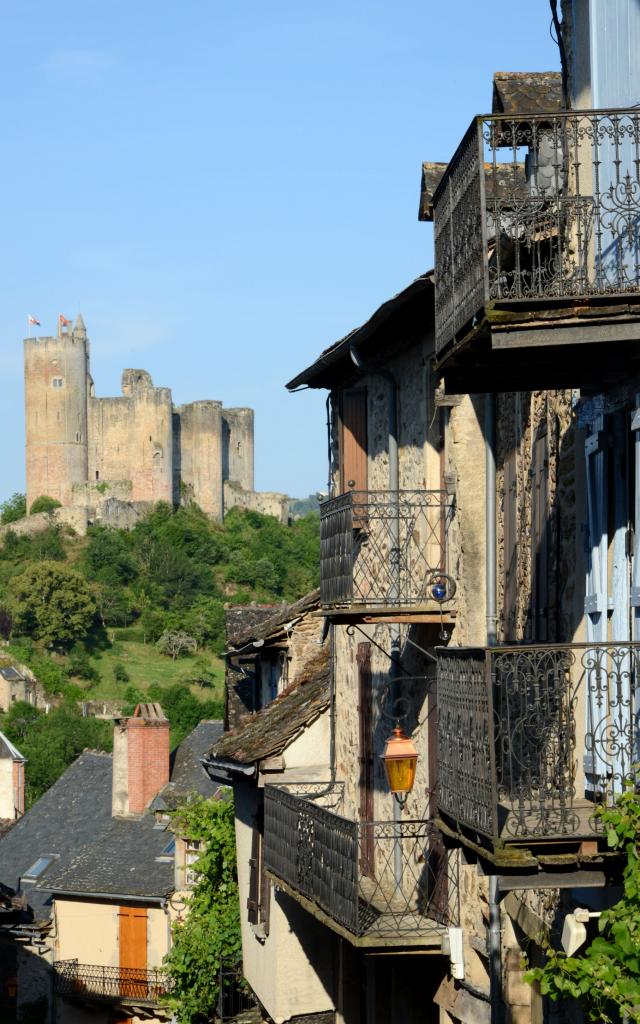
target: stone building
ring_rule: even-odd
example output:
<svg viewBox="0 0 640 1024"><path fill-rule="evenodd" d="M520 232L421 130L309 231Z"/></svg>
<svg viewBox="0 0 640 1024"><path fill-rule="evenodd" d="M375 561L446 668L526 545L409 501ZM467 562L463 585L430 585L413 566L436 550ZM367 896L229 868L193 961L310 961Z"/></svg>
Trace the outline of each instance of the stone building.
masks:
<svg viewBox="0 0 640 1024"><path fill-rule="evenodd" d="M36 498L44 494L58 500L66 508L89 509L89 518L113 522L114 508L100 514L109 501L140 511L160 500L175 505L193 500L212 518L222 520L225 509L235 505L257 509L285 521L289 512L286 497L280 494L256 494L254 490L254 413L250 408L225 409L220 401L204 400L175 407L170 388L154 386L150 373L141 369L124 369L121 396L97 398L90 371L89 342L81 315L70 329L60 326L56 337L25 338L26 477L28 510Z"/></svg>

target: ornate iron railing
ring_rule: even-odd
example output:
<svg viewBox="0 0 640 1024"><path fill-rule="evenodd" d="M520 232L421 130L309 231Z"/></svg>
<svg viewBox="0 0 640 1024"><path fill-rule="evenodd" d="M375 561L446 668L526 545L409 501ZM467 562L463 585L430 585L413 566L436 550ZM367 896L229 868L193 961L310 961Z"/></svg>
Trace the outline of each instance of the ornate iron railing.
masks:
<svg viewBox="0 0 640 1024"><path fill-rule="evenodd" d="M448 924L457 913L457 890L449 873L448 859L438 830L432 821L413 820L365 822L348 819L335 811L342 805L340 788L327 785L312 787L302 785L266 786L264 801L264 862L268 871L313 904L354 937L389 940L438 934L438 925ZM321 804L329 802L332 809Z"/></svg>
<svg viewBox="0 0 640 1024"><path fill-rule="evenodd" d="M438 805L443 813L474 832L503 840L593 836L600 828L595 809L599 804L612 805L627 780L636 781L635 765L640 759L636 721L638 706L636 688L640 679L640 644L629 643L596 643L483 649L443 648L438 650Z"/></svg>
<svg viewBox="0 0 640 1024"><path fill-rule="evenodd" d="M413 607L430 602L435 571L447 572L447 534L453 511L453 499L442 491L351 491L323 502L320 507L321 525L321 604L325 607Z"/></svg>
<svg viewBox="0 0 640 1024"><path fill-rule="evenodd" d="M624 295L640 292L640 110L569 111L561 113L481 116L474 119L434 195L436 349L440 353L491 303L523 303Z"/></svg>
<svg viewBox="0 0 640 1024"><path fill-rule="evenodd" d="M155 969L148 970L81 964L75 959L53 962L55 993L60 996L110 1002L125 1002L143 1005L154 1005L160 1002L162 998L169 990L169 979L162 971Z"/></svg>

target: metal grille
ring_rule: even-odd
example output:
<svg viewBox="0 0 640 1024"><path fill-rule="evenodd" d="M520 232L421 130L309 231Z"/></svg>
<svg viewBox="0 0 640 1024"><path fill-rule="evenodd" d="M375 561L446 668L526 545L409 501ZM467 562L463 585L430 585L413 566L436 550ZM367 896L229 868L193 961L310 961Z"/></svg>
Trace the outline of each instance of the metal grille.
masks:
<svg viewBox="0 0 640 1024"><path fill-rule="evenodd" d="M218 974L218 982L219 994L216 1010L218 1019L223 1022L234 1020L239 1015L251 1009L257 1005L257 999L243 978L242 965L222 960Z"/></svg>
<svg viewBox="0 0 640 1024"><path fill-rule="evenodd" d="M360 822L351 820L319 804L319 800L329 799L334 808L341 805L340 788L316 787L316 795L305 785L265 786L265 866L267 870L317 906L334 921L356 937L387 938L437 934L437 924L449 923L457 892L448 873L448 862L437 827L430 821L400 821ZM366 837L373 839L374 867L369 877L360 870L360 849Z"/></svg>
<svg viewBox="0 0 640 1024"><path fill-rule="evenodd" d="M436 255L436 352L443 350L488 304L614 296L640 291L640 111L635 109L476 117L447 170L434 197L434 224Z"/></svg>
<svg viewBox="0 0 640 1024"><path fill-rule="evenodd" d="M446 538L453 511L453 500L444 491L351 491L321 503L321 602L324 607L363 606L412 607L429 602L430 576L435 570L446 571Z"/></svg>
<svg viewBox="0 0 640 1024"><path fill-rule="evenodd" d="M640 665L640 646L632 643L532 646L485 650L445 649L438 651L438 697L439 709L438 798L441 809L464 825L493 838L538 838L592 835L600 829L594 813L597 804L612 805L627 780L635 782L638 753L636 688Z"/></svg>
<svg viewBox="0 0 640 1024"><path fill-rule="evenodd" d="M115 1002L126 1002L155 1005L169 992L170 983L168 978L162 971L155 969L147 970L82 964L75 960L58 961L53 964L55 993L61 996L87 998L93 1000Z"/></svg>

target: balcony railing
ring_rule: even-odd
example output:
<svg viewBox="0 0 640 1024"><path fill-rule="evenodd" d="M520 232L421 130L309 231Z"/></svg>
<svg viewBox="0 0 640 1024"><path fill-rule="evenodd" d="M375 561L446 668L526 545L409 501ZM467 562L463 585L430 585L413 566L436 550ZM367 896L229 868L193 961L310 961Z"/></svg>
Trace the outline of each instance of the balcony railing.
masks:
<svg viewBox="0 0 640 1024"><path fill-rule="evenodd" d="M636 688L640 675L640 645L631 643L595 643L586 645L557 645L483 649L451 648L438 650L438 802L441 813L478 836L504 841L593 838L602 830L595 809L599 804L612 805L627 780L634 780L638 751Z"/></svg>
<svg viewBox="0 0 640 1024"><path fill-rule="evenodd" d="M403 609L434 603L431 592L436 571L446 572L447 534L453 511L453 499L443 491L351 491L323 502L320 507L321 523L321 604L326 608L382 607Z"/></svg>
<svg viewBox="0 0 640 1024"><path fill-rule="evenodd" d="M357 944L414 943L439 946L443 928L456 914L457 889L448 873L448 862L439 833L433 822L413 820L366 822L352 820L338 813L342 805L342 787L325 785L307 785L265 786L264 821L264 848L265 866L270 873L318 910L327 924L348 935Z"/></svg>
<svg viewBox="0 0 640 1024"><path fill-rule="evenodd" d="M553 304L563 300L588 300L640 293L640 113L638 109L476 117L472 123L434 195L436 352L441 353L450 343L464 335L477 318L491 306Z"/></svg>
<svg viewBox="0 0 640 1024"><path fill-rule="evenodd" d="M169 990L169 980L163 972L155 969L147 970L82 964L74 959L58 961L53 964L55 993L60 996L115 1003L129 1003L143 1005L157 1005Z"/></svg>

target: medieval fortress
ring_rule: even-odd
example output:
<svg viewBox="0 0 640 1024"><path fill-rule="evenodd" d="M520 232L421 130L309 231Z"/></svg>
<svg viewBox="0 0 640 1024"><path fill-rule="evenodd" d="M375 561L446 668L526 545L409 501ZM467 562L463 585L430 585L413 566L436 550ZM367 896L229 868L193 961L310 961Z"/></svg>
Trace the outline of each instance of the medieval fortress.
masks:
<svg viewBox="0 0 640 1024"><path fill-rule="evenodd" d="M128 527L154 503L161 501L176 505L195 501L209 517L221 521L226 510L237 505L270 514L286 522L289 504L284 494L254 492L254 416L252 408L225 409L220 401L203 400L175 407L170 388L154 386L150 374L143 369L124 369L120 397L96 398L89 362L89 341L81 315L70 328L59 326L57 336L26 338L24 342L24 366L26 421L26 470L27 510L41 494L61 501L60 517L82 531L90 521Z"/></svg>

